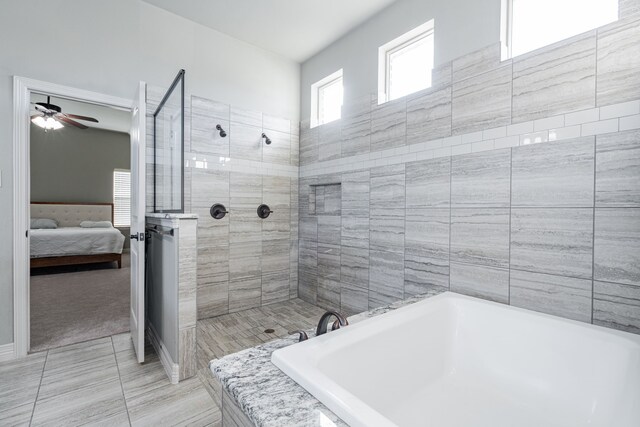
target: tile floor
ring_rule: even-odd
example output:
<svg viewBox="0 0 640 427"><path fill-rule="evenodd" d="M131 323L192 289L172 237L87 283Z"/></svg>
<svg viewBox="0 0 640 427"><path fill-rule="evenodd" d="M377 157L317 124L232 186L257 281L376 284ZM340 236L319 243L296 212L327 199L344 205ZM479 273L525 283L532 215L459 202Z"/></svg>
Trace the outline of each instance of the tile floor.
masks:
<svg viewBox="0 0 640 427"><path fill-rule="evenodd" d="M324 310L297 299L197 322L199 375L175 385L171 385L155 352L148 346L145 364L137 364L129 334L121 334L32 354L23 359L0 363L0 426L24 425L61 425L68 426L87 425L130 426L220 425L220 418L218 391L211 387L211 376L207 368L208 361L286 335L291 331L314 327ZM273 329L273 333L264 333L265 329Z"/></svg>

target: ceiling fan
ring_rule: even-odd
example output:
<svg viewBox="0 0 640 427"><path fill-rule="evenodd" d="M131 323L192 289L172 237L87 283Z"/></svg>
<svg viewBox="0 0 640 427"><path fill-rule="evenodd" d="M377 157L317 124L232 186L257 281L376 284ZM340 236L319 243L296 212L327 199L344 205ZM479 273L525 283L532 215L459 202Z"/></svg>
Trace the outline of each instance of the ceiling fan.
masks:
<svg viewBox="0 0 640 427"><path fill-rule="evenodd" d="M78 115L63 113L61 107L50 103L50 96L47 96L47 103L41 102L34 103L34 107L38 113L31 116L31 121L36 125L43 128L46 131L50 129L56 130L64 127L63 123L82 129L89 129L86 125L80 123L73 119L91 122L98 123L97 119L90 117Z"/></svg>

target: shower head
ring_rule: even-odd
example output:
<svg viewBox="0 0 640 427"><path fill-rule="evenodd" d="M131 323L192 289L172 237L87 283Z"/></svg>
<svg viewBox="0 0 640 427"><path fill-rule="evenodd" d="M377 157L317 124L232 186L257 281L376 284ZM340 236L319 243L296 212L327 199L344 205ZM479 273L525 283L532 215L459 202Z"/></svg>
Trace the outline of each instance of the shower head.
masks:
<svg viewBox="0 0 640 427"><path fill-rule="evenodd" d="M265 139L265 143L268 145L270 145L272 141L271 140L265 133L262 133L262 138Z"/></svg>
<svg viewBox="0 0 640 427"><path fill-rule="evenodd" d="M226 131L222 128L220 124L219 123L216 127L216 128L219 132L220 137L225 138L227 135Z"/></svg>

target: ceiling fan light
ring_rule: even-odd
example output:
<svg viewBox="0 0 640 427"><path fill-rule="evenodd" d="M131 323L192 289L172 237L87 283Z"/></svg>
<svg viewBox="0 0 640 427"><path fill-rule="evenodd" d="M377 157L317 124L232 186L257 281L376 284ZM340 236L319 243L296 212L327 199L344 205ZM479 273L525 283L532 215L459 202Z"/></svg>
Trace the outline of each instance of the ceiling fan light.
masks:
<svg viewBox="0 0 640 427"><path fill-rule="evenodd" d="M48 117L38 116L31 120L34 124L46 130L57 130L64 127L60 122L56 120L52 117Z"/></svg>

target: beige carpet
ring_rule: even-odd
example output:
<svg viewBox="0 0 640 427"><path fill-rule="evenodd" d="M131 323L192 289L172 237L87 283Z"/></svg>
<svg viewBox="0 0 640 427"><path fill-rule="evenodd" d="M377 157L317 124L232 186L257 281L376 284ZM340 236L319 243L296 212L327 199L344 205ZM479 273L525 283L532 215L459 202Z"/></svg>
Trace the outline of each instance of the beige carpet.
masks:
<svg viewBox="0 0 640 427"><path fill-rule="evenodd" d="M39 351L117 334L129 331L130 289L130 269L129 254L123 256L122 269L117 269L114 263L97 264L84 266L59 267L35 270L31 278L30 302L31 336L31 352Z"/></svg>

